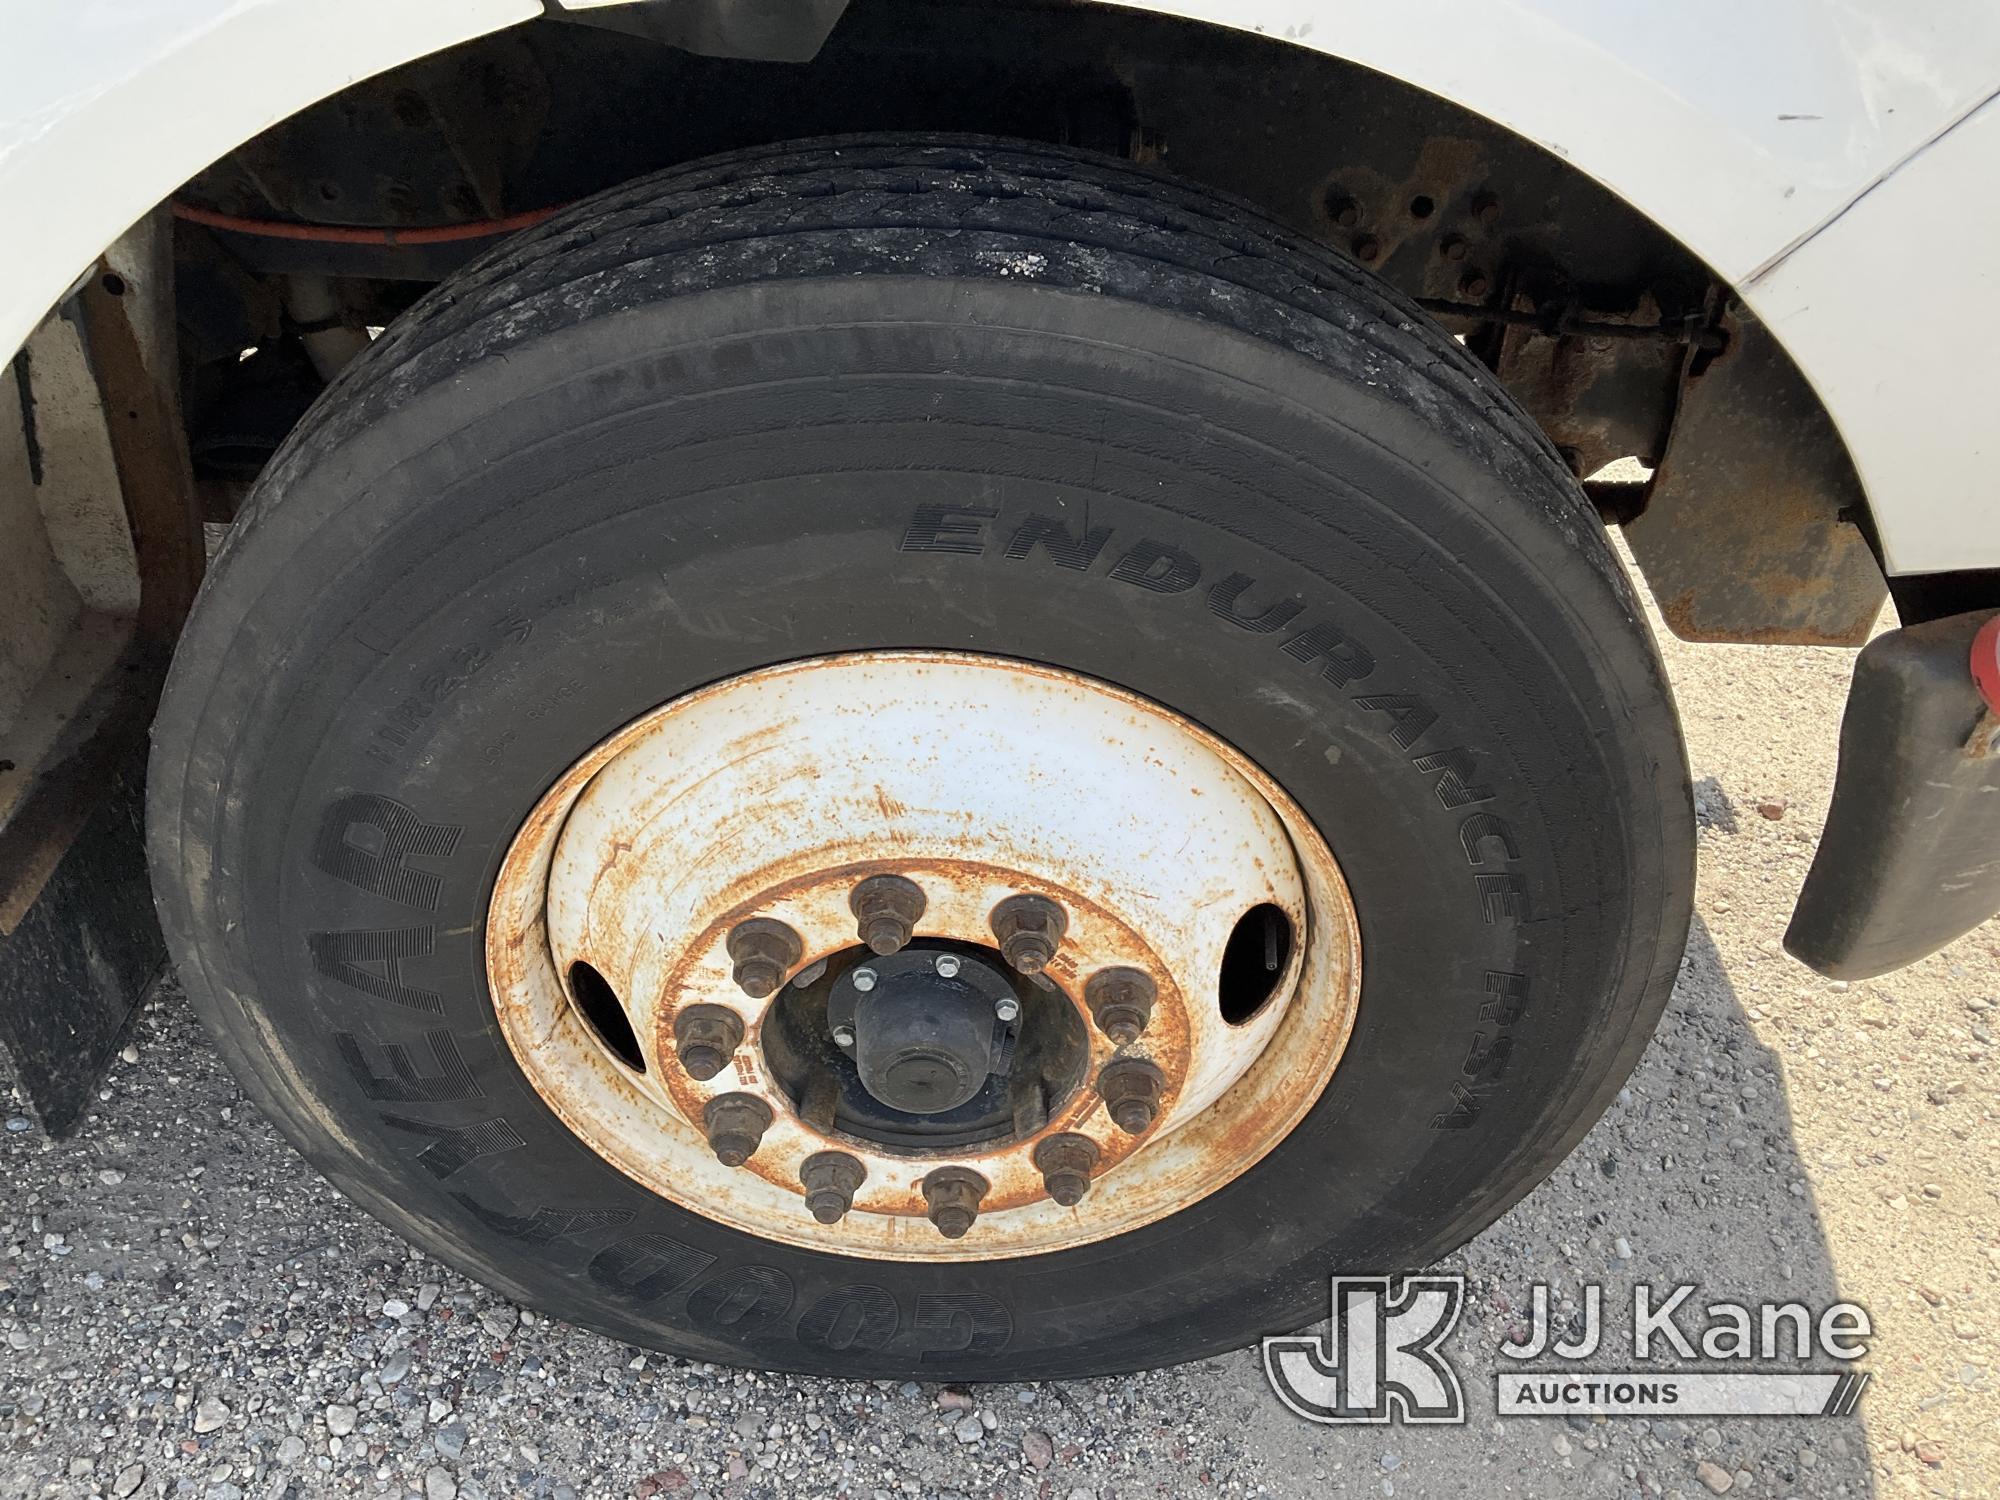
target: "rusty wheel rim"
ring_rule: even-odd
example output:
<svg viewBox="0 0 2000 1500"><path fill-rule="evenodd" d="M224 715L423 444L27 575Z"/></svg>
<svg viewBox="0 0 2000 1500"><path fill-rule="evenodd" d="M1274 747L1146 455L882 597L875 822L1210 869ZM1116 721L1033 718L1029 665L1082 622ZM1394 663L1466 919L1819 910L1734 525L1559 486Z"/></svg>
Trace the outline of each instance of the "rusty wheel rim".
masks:
<svg viewBox="0 0 2000 1500"><path fill-rule="evenodd" d="M504 858L490 906L485 956L497 1017L512 1053L539 1095L592 1151L653 1192L718 1222L776 1242L881 1260L962 1260L1044 1253L1127 1233L1200 1201L1257 1164L1323 1093L1351 1033L1360 978L1359 932L1347 887L1325 839L1272 778L1223 741L1155 702L1051 666L949 652L877 652L818 658L752 672L677 698L609 737L563 775L530 813ZM1003 1136L929 1147L862 1132L795 1077L795 1018L846 1015L863 966L924 967L945 951L1001 971L1033 1007L994 1026L1025 1050L1064 1005L1083 1023L1076 1084L999 1075L1016 1107ZM873 928L878 943L906 939L902 954L877 960L863 942L871 915L855 888L885 876L922 890L914 921ZM1037 937L1012 938L1008 901L1059 907L1052 957L1035 978L1008 963L1034 961ZM1288 937L1276 971L1224 994L1251 923ZM852 1024L813 1067L837 1074ZM1150 1002L1132 1014L1104 1004L1137 992Z"/></svg>

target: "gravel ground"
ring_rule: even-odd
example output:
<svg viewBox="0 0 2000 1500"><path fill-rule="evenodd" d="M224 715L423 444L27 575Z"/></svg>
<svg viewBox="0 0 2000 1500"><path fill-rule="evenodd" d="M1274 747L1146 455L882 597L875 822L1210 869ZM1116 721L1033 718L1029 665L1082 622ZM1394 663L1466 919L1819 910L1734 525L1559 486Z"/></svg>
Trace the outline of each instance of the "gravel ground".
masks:
<svg viewBox="0 0 2000 1500"><path fill-rule="evenodd" d="M2000 1265L1992 1002L2000 998L2000 923L1901 975L1851 987L1817 979L1777 947L1825 810L1850 653L1667 644L1699 787L1702 869L1694 938L1663 1028L1620 1102L1551 1181L1444 1267L1472 1277L1469 1311L1453 1344L1472 1408L1466 1428L1325 1429L1294 1419L1270 1396L1251 1352L1124 1379L962 1389L773 1377L662 1358L518 1310L410 1250L319 1182L240 1096L171 983L154 996L92 1114L69 1142L52 1143L16 1114L0 1144L0 1492L8 1496L452 1496L927 1495L1345 1494L1395 1496L1828 1496L2000 1494L2000 1400L1995 1394ZM1874 1314L1873 1385L1855 1418L1712 1421L1495 1420L1492 1372L1537 1279L1572 1299L1583 1280L1603 1281L1607 1308L1629 1308L1632 1283L1698 1281L1715 1297L1859 1301ZM1611 1324L1604 1365L1630 1350L1622 1321Z"/></svg>

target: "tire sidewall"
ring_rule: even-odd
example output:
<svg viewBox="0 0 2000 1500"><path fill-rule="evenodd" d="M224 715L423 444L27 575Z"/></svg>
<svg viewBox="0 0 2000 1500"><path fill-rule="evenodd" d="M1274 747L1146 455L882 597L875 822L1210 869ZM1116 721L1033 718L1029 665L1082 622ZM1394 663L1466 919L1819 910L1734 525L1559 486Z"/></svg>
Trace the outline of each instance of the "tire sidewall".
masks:
<svg viewBox="0 0 2000 1500"><path fill-rule="evenodd" d="M1027 286L873 278L715 291L565 330L412 400L268 485L184 643L156 745L154 818L168 932L199 1004L257 1095L332 1180L429 1249L521 1300L626 1338L702 1357L822 1373L1034 1376L1129 1368L1229 1347L1318 1315L1328 1273L1415 1268L1491 1221L1568 1150L1629 1066L1664 1001L1686 903L1673 821L1686 781L1655 663L1613 576L1418 413L1261 342L1155 308ZM1182 1214L1104 1244L973 1267L849 1260L759 1242L650 1194L594 1157L534 1094L498 1034L482 968L485 907L500 859L534 800L593 744L666 700L742 671L848 649L962 649L1053 663L1151 697L1229 741L1283 784L1326 836L1352 887L1363 935L1362 1009L1344 1060L1311 1116L1256 1169ZM392 894L327 869L358 796L388 800L450 851L399 863L432 878Z"/></svg>

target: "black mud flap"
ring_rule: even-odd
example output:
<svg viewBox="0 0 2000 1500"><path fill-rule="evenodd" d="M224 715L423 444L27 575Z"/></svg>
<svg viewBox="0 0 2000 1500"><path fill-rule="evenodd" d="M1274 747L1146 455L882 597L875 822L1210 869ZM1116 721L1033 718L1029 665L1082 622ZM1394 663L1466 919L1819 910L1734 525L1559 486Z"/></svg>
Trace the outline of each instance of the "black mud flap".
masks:
<svg viewBox="0 0 2000 1500"><path fill-rule="evenodd" d="M1896 630L1876 638L1859 654L1842 726L1836 786L1826 826L1785 938L1786 950L1818 972L1838 979L1861 979L1881 975L1929 955L2000 912L2000 725L1975 686L1968 662L1974 637L1995 612L1984 610Z"/></svg>
<svg viewBox="0 0 2000 1500"><path fill-rule="evenodd" d="M164 943L154 913L143 851L143 750L94 790L87 815L19 919L0 908L0 1051L12 1060L17 1086L51 1135L65 1135L87 1109L136 1006L165 964Z"/></svg>

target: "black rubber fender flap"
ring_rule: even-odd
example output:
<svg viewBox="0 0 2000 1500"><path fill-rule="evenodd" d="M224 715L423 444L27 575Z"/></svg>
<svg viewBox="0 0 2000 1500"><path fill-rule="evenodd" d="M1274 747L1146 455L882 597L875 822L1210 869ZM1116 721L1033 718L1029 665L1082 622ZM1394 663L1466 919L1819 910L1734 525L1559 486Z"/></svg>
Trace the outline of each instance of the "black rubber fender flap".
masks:
<svg viewBox="0 0 2000 1500"><path fill-rule="evenodd" d="M2000 721L1988 710L1969 672L1969 654L1974 635L1996 611L1982 610L1887 632L1859 653L1842 723L1836 784L1826 826L1785 937L1786 950L1813 969L1834 978L1865 980L1927 957L2000 911Z"/></svg>

